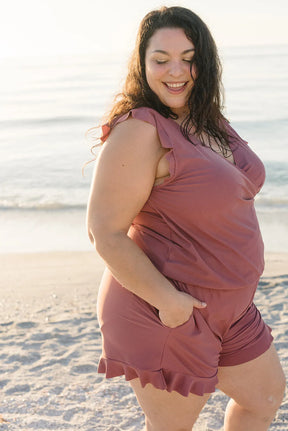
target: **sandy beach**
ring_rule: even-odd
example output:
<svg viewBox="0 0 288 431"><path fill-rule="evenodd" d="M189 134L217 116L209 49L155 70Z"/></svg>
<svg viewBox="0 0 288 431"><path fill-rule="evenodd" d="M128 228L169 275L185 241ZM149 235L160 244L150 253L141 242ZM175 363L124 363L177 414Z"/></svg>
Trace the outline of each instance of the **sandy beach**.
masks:
<svg viewBox="0 0 288 431"><path fill-rule="evenodd" d="M101 349L101 338L96 316L97 290L104 266L96 252L62 252L11 254L0 254L1 279L0 284L0 304L1 310L0 333L1 357L0 366L0 430L69 430L98 431L141 431L144 425L143 416L129 385L122 377L107 381L97 373L97 364ZM260 281L255 301L267 323L272 327L275 341L286 375L288 375L288 309L287 302L288 280L288 254L269 253L266 257L266 269ZM216 431L223 429L223 417L228 398L218 391L212 395L195 426L196 431ZM288 431L288 400L286 397L270 430Z"/></svg>

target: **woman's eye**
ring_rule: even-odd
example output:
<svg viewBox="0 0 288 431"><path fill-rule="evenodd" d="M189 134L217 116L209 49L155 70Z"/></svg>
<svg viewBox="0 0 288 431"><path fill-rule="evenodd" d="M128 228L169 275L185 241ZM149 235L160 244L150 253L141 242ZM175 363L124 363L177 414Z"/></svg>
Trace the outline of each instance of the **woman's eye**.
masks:
<svg viewBox="0 0 288 431"><path fill-rule="evenodd" d="M164 64L168 62L168 60L157 60L156 58L155 63L161 65L159 64ZM183 59L183 61L188 63L191 64L192 60L193 59Z"/></svg>

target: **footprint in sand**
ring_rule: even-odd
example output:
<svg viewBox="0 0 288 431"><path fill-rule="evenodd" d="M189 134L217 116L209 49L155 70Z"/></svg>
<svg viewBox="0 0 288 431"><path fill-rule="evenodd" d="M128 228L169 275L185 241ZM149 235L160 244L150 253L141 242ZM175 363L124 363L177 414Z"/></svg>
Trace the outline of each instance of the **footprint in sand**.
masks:
<svg viewBox="0 0 288 431"><path fill-rule="evenodd" d="M31 341L44 341L53 338L53 335L49 332L43 332L45 333L40 332L38 333L32 334L30 338Z"/></svg>
<svg viewBox="0 0 288 431"><path fill-rule="evenodd" d="M7 379L8 380L0 380L0 389L2 389L11 381Z"/></svg>
<svg viewBox="0 0 288 431"><path fill-rule="evenodd" d="M21 384L14 386L6 390L5 393L7 395L17 394L30 392L30 385L26 384L20 385Z"/></svg>
<svg viewBox="0 0 288 431"><path fill-rule="evenodd" d="M16 325L18 328L27 329L34 328L38 326L38 324L34 322L30 321L26 321L28 322L21 322Z"/></svg>
<svg viewBox="0 0 288 431"><path fill-rule="evenodd" d="M23 365L31 364L41 359L41 355L39 353L33 352L28 355L22 355L16 354L8 356L5 362L10 364L14 362L20 363Z"/></svg>
<svg viewBox="0 0 288 431"><path fill-rule="evenodd" d="M84 365L75 366L71 368L70 374L74 375L77 374L92 374L97 373L97 367L96 365L88 364L82 364Z"/></svg>

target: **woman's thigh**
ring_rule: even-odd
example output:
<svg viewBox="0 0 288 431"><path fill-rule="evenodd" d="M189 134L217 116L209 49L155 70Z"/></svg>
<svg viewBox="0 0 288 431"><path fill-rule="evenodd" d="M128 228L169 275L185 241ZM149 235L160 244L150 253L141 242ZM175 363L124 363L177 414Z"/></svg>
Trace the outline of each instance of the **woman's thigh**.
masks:
<svg viewBox="0 0 288 431"><path fill-rule="evenodd" d="M243 364L232 366L219 367L218 372L218 381L217 388L222 391L237 402L241 406L246 409L261 412L266 408L272 410L274 406L279 406L282 400L285 387L285 377L274 345L272 344L266 352L257 358Z"/></svg>
<svg viewBox="0 0 288 431"><path fill-rule="evenodd" d="M149 425L147 429L154 431L171 431L180 430L186 431L191 430L199 414L209 398L211 394L205 394L202 396L194 395L191 392L187 398L174 391L170 392L157 389L149 383L143 388L140 383L139 379L132 379L130 383L135 393L139 403L146 417L147 424Z"/></svg>

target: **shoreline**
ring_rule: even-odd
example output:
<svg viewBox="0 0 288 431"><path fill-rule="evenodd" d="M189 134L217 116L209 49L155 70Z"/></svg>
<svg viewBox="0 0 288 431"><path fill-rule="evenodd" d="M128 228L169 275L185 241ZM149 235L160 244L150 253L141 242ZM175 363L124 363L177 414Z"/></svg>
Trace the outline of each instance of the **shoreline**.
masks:
<svg viewBox="0 0 288 431"><path fill-rule="evenodd" d="M39 429L99 431L138 431L144 427L143 416L130 387L122 376L107 380L97 372L97 365L101 350L101 337L96 315L97 292L104 267L104 263L94 250L88 251L64 251L29 253L0 253L1 276L0 285L0 303L1 311L0 334L1 354L0 373L0 417L6 421L1 423L1 430L24 431ZM288 290L288 253L265 253L266 266L255 296L255 302L267 324L273 328L274 342L285 372L288 378L288 333L286 327L288 320L287 294ZM201 413L195 427L195 431L223 431L224 410L229 398L217 390L211 397ZM269 431L287 431L288 417L288 399L287 395Z"/></svg>
<svg viewBox="0 0 288 431"><path fill-rule="evenodd" d="M86 209L82 209L44 210L10 210L0 211L0 254L7 253L41 253L57 251L82 251L87 252L95 250L89 241L86 226ZM266 253L288 253L288 242L286 239L288 236L288 211L268 212L258 209L256 204L256 211L265 247Z"/></svg>

